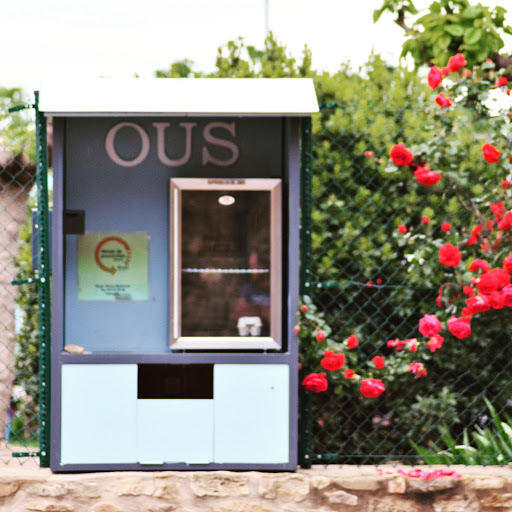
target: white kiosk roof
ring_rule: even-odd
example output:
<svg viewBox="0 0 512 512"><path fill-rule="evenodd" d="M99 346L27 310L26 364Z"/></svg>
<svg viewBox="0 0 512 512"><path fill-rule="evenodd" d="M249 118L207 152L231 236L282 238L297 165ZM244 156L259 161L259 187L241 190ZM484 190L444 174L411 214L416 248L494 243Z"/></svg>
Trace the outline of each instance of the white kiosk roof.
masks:
<svg viewBox="0 0 512 512"><path fill-rule="evenodd" d="M107 79L85 80L69 82L61 80L44 84L40 89L39 109L50 116L134 115L246 115L269 116L306 116L318 111L318 104L312 79L298 78L253 79L247 78L183 78L169 79L135 79L123 80Z"/></svg>

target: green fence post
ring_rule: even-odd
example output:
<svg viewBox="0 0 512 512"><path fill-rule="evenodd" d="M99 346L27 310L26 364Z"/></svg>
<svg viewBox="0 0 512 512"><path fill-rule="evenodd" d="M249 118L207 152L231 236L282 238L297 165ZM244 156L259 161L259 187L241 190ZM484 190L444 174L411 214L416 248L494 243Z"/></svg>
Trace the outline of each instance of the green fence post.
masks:
<svg viewBox="0 0 512 512"><path fill-rule="evenodd" d="M39 357L40 401L40 467L49 467L50 453L50 390L51 385L50 370L50 343L51 329L50 308L51 304L50 287L49 225L48 170L48 160L46 118L39 110L38 106L39 100L37 91L35 98L36 124L36 143L37 159L36 166L38 244L38 266L37 270L39 281Z"/></svg>
<svg viewBox="0 0 512 512"><path fill-rule="evenodd" d="M312 244L311 240L312 226L312 127L311 118L302 119L301 128L301 221L300 244L300 295L309 295L309 289L312 279ZM299 461L302 468L311 468L312 437L311 396L300 387L299 396Z"/></svg>

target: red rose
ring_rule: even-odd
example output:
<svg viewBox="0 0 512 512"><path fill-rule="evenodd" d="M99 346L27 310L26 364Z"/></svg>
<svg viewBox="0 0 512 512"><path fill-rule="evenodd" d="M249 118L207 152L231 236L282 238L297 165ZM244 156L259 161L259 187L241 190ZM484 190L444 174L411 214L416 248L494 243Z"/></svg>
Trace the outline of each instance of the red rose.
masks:
<svg viewBox="0 0 512 512"><path fill-rule="evenodd" d="M421 319L419 321L419 330L422 335L429 337L433 336L440 332L442 325L436 315L426 315Z"/></svg>
<svg viewBox="0 0 512 512"><path fill-rule="evenodd" d="M489 206L492 212L494 213L497 220L500 220L506 210L503 202L499 202L497 203L490 203Z"/></svg>
<svg viewBox="0 0 512 512"><path fill-rule="evenodd" d="M406 340L408 343L408 347L410 352L417 352L417 341L415 337L414 339L410 339Z"/></svg>
<svg viewBox="0 0 512 512"><path fill-rule="evenodd" d="M383 369L384 367L384 362L385 356L374 356L371 360L371 362L375 364L376 369Z"/></svg>
<svg viewBox="0 0 512 512"><path fill-rule="evenodd" d="M435 99L436 103L442 108L446 108L451 106L451 102L449 98L445 97L443 93L440 93Z"/></svg>
<svg viewBox="0 0 512 512"><path fill-rule="evenodd" d="M488 298L480 294L469 298L465 300L467 307L471 309L471 314L474 314L487 311L490 309L490 302Z"/></svg>
<svg viewBox="0 0 512 512"><path fill-rule="evenodd" d="M321 330L319 330L316 335L316 338L318 342L324 341L326 337L324 332Z"/></svg>
<svg viewBox="0 0 512 512"><path fill-rule="evenodd" d="M489 299L491 307L496 310L498 310L503 308L505 304L505 298L502 291L496 291L489 295Z"/></svg>
<svg viewBox="0 0 512 512"><path fill-rule="evenodd" d="M500 284L498 279L496 275L489 272L490 273L482 274L477 281L477 287L480 293L486 295L490 294L493 292L498 290Z"/></svg>
<svg viewBox="0 0 512 512"><path fill-rule="evenodd" d="M512 307L512 285L508 285L503 288L501 294L504 304L504 306L511 307Z"/></svg>
<svg viewBox="0 0 512 512"><path fill-rule="evenodd" d="M403 142L396 145L391 149L390 154L391 159L396 165L403 166L409 166L412 161L414 157L411 151L407 150Z"/></svg>
<svg viewBox="0 0 512 512"><path fill-rule="evenodd" d="M512 226L512 212L508 211L504 216L498 223L498 229L503 230L509 230Z"/></svg>
<svg viewBox="0 0 512 512"><path fill-rule="evenodd" d="M361 383L360 391L362 395L368 398L375 398L379 396L384 392L385 388L384 384L383 384L382 380L372 378L367 380L362 380Z"/></svg>
<svg viewBox="0 0 512 512"><path fill-rule="evenodd" d="M444 339L443 337L437 334L431 337L431 338L426 344L429 348L432 353L433 353L438 349L442 348L443 343Z"/></svg>
<svg viewBox="0 0 512 512"><path fill-rule="evenodd" d="M298 334L300 331L300 327L297 325L295 325L293 329L296 334Z"/></svg>
<svg viewBox="0 0 512 512"><path fill-rule="evenodd" d="M346 371L345 369L344 376L345 378L350 379L354 376L355 373L354 372L352 369L347 369Z"/></svg>
<svg viewBox="0 0 512 512"><path fill-rule="evenodd" d="M482 147L482 151L484 159L489 163L497 163L501 154L494 146L488 143L487 143Z"/></svg>
<svg viewBox="0 0 512 512"><path fill-rule="evenodd" d="M464 286L463 288L463 292L464 294L469 296L470 297L474 296L475 293L473 287L469 286Z"/></svg>
<svg viewBox="0 0 512 512"><path fill-rule="evenodd" d="M427 375L427 371L424 367L422 363L410 363L408 367L408 371L414 373L412 374L417 374L418 379L419 378Z"/></svg>
<svg viewBox="0 0 512 512"><path fill-rule="evenodd" d="M506 77L502 76L496 82L495 86L498 87L506 86L508 84L508 80Z"/></svg>
<svg viewBox="0 0 512 512"><path fill-rule="evenodd" d="M381 278L377 278L376 280L377 284L380 284L378 285L382 284L383 280Z"/></svg>
<svg viewBox="0 0 512 512"><path fill-rule="evenodd" d="M305 313L307 310L308 309L306 305L302 305L300 308L301 312Z"/></svg>
<svg viewBox="0 0 512 512"><path fill-rule="evenodd" d="M358 343L358 341L357 337L353 334L349 336L347 340L347 345L349 349L353 349L357 347Z"/></svg>
<svg viewBox="0 0 512 512"><path fill-rule="evenodd" d="M401 224L402 225L399 225L397 229L399 233L404 234L407 232L407 227L405 225Z"/></svg>
<svg viewBox="0 0 512 512"><path fill-rule="evenodd" d="M506 189L510 188L511 184L511 182L507 179L501 182L503 183L501 184L502 188L506 190Z"/></svg>
<svg viewBox="0 0 512 512"><path fill-rule="evenodd" d="M424 216L423 216L421 220L421 223L426 224L427 224L431 221L430 220L428 217Z"/></svg>
<svg viewBox="0 0 512 512"><path fill-rule="evenodd" d="M443 79L443 76L441 72L438 68L437 66L432 66L429 71L427 79L428 83L428 84L432 89L436 89L441 83Z"/></svg>
<svg viewBox="0 0 512 512"><path fill-rule="evenodd" d="M461 258L461 254L459 249L451 244L444 244L439 250L439 259L440 263L446 266L453 267L457 266L460 262Z"/></svg>
<svg viewBox="0 0 512 512"><path fill-rule="evenodd" d="M459 71L460 68L464 67L467 63L462 53L458 53L450 58L447 66L450 71L451 72L455 72Z"/></svg>
<svg viewBox="0 0 512 512"><path fill-rule="evenodd" d="M446 76L450 74L450 71L448 67L442 67L440 71L442 75Z"/></svg>
<svg viewBox="0 0 512 512"><path fill-rule="evenodd" d="M478 240L480 236L480 233L482 229L482 226L478 225L472 229L469 240L467 241L465 245L474 245Z"/></svg>
<svg viewBox="0 0 512 512"><path fill-rule="evenodd" d="M328 383L325 374L311 373L302 380L302 385L306 390L315 392L317 393L325 391L328 387Z"/></svg>
<svg viewBox="0 0 512 512"><path fill-rule="evenodd" d="M432 186L436 184L441 178L441 174L435 171L431 171L430 169L422 167L418 167L414 174L417 180L420 184L428 186Z"/></svg>
<svg viewBox="0 0 512 512"><path fill-rule="evenodd" d="M321 359L320 363L323 368L327 370L332 371L339 370L345 363L345 355L332 352L328 350L324 352L324 358Z"/></svg>
<svg viewBox="0 0 512 512"><path fill-rule="evenodd" d="M451 319L447 323L448 329L456 338L462 339L467 337L471 334L470 317L463 317L457 318L452 315Z"/></svg>
<svg viewBox="0 0 512 512"><path fill-rule="evenodd" d="M498 290L502 289L506 285L510 284L510 274L504 269L498 267L492 270L491 270L489 274L494 275L498 283Z"/></svg>
<svg viewBox="0 0 512 512"><path fill-rule="evenodd" d="M476 272L478 270L482 270L483 273L487 273L490 269L490 266L485 260L481 259L475 259L471 264L469 267L469 270L472 271Z"/></svg>
<svg viewBox="0 0 512 512"><path fill-rule="evenodd" d="M451 227L451 224L447 223L448 222L443 222L441 226L441 230L444 232L446 232L450 231Z"/></svg>
<svg viewBox="0 0 512 512"><path fill-rule="evenodd" d="M393 347L398 351L402 350L405 346L407 341L401 340L397 338L398 339L392 340L388 340L387 343L387 347Z"/></svg>
<svg viewBox="0 0 512 512"><path fill-rule="evenodd" d="M512 274L512 254L511 254L503 260L503 265L506 271L510 274Z"/></svg>

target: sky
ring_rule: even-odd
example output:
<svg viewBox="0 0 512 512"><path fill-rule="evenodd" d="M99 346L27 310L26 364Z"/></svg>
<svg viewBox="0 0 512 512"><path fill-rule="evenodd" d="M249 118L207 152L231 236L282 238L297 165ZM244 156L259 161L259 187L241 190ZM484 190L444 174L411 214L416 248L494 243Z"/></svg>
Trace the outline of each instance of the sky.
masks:
<svg viewBox="0 0 512 512"><path fill-rule="evenodd" d="M4 0L1 11L3 23L0 38L0 86L19 86L28 91L36 90L44 80L62 76L91 78L104 77L121 78L140 77L151 78L156 69L167 69L172 62L186 58L195 62L194 69L207 72L213 70L218 47L242 36L247 44L262 48L265 35L265 0L22 0L12 1ZM298 59L305 45L312 49L314 69L335 71L341 63L349 61L355 69L365 62L372 51L379 53L392 63L397 63L404 37L401 29L394 24L390 15L384 15L376 25L372 20L373 10L381 6L384 0L268 0L269 27L284 46ZM484 0L485 6L506 5L510 0ZM431 0L414 0L417 8L425 8ZM509 13L508 23L512 25L512 17Z"/></svg>

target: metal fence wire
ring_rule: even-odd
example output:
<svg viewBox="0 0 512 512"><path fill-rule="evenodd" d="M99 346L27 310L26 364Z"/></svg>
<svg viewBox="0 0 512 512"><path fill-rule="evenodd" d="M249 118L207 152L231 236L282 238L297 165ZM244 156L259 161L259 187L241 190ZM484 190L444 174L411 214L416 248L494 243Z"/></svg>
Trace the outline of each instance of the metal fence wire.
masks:
<svg viewBox="0 0 512 512"><path fill-rule="evenodd" d="M361 111L357 106L331 104L322 106L320 114L313 119L312 196L303 200L307 205L302 215L308 216L307 201L311 201L312 256L311 269L302 269L303 291L324 315L332 330L331 339L340 344L352 333L359 337L358 359L367 362L375 355L389 355L392 349L385 348L387 340L419 337L418 321L423 315L437 313L435 300L440 283L422 282L411 272L405 251L393 236L399 224L419 226L423 215L432 216L431 224L439 226L447 218L446 205L439 204L432 212L430 191L423 192L415 182L381 172L374 159L388 160L389 147L404 140L400 127L406 109ZM443 448L443 429L448 429L457 444L462 444L464 429L469 432L489 426L490 414L485 405L484 396L493 403L499 414L511 413L510 392L511 348L506 327L511 320L509 311L500 311L500 316L487 319L488 340L473 336L463 344L445 343L442 350L428 361L428 379L388 379L386 395L374 400L362 397L357 386L338 380L324 394L301 393L301 464L305 467L315 463L375 464L393 461L415 464L419 459L412 443L429 449L434 442ZM301 248L303 261L308 267L308 243ZM307 179L307 162L303 162L303 178ZM465 213L458 211L457 216L462 225ZM384 125L395 126L396 130L382 130ZM511 461L505 456L503 463Z"/></svg>
<svg viewBox="0 0 512 512"><path fill-rule="evenodd" d="M418 318L435 310L436 287L418 280L408 269L407 257L392 237L398 223L418 224L429 208L429 194L402 179L377 172L374 159L387 158L388 147L404 138L399 125L406 110L362 110L355 106L324 105L319 115L303 124L301 290L323 312L332 329L332 339L341 344L352 332L360 338L359 359L369 360L373 355L386 353L385 342L390 339L416 337ZM47 463L49 442L46 416L49 392L47 339L49 335L49 286L48 233L39 229L40 258L34 271L31 260L31 209L38 206L37 224L47 226L46 122L35 108L8 114L8 108L24 102L18 90L2 90L0 96L0 275L0 461L7 464L17 456L20 463ZM439 442L445 426L460 443L464 429L485 428L490 418L482 397L490 399L500 413L510 413L512 350L508 341L510 314L502 311L498 320L489 316L486 339L475 338L455 347L443 346L443 357L432 358L428 365L429 377L410 384L398 379L389 383L387 396L376 400L362 399L357 386L338 384L325 393L316 395L302 393L300 439L302 466L318 463L375 464L391 461L417 463L418 457L410 442L426 447ZM387 122L396 129L381 129ZM490 337L501 341L497 344L488 343Z"/></svg>
<svg viewBox="0 0 512 512"><path fill-rule="evenodd" d="M36 456L39 450L39 417L40 407L39 391L38 292L36 284L20 286L12 285L13 281L33 277L31 266L31 232L30 211L36 204L36 138L33 111L25 110L12 115L7 109L24 102L18 89L1 89L0 94L0 319L0 461L6 464L15 461L22 464L39 462Z"/></svg>

